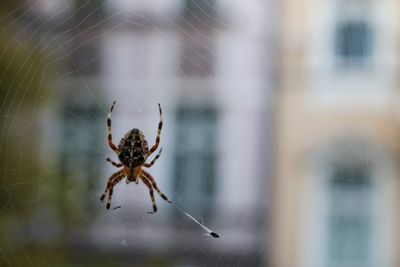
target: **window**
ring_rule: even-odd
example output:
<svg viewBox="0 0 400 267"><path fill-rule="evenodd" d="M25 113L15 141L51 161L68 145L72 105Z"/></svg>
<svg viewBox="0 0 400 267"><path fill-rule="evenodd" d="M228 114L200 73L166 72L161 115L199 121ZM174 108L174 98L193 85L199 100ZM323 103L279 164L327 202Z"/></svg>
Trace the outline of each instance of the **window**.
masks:
<svg viewBox="0 0 400 267"><path fill-rule="evenodd" d="M372 52L372 32L370 27L367 22L363 21L344 21L346 22L341 22L337 25L335 42L337 59L340 67L356 66L360 66L365 65Z"/></svg>
<svg viewBox="0 0 400 267"><path fill-rule="evenodd" d="M61 115L61 134L59 144L59 168L61 178L59 188L60 208L63 215L68 219L72 219L83 214L90 214L94 211L92 203L89 199L97 193L97 182L101 176L99 167L103 162L101 149L104 147L105 137L104 130L104 116L100 117L103 113L98 105L72 101L64 104Z"/></svg>
<svg viewBox="0 0 400 267"><path fill-rule="evenodd" d="M193 31L188 35L183 35L182 48L179 70L182 75L189 77L202 77L213 76L214 72L214 52L215 48L214 41L213 37L208 30L200 30Z"/></svg>
<svg viewBox="0 0 400 267"><path fill-rule="evenodd" d="M82 22L91 24L94 23L101 21L105 17L104 6L104 0L74 0L74 15L77 20L78 23L82 23Z"/></svg>
<svg viewBox="0 0 400 267"><path fill-rule="evenodd" d="M204 16L209 17L215 15L215 0L185 0L184 3L183 10L183 14L187 17L200 17Z"/></svg>
<svg viewBox="0 0 400 267"><path fill-rule="evenodd" d="M200 109L186 107L182 107L178 109L176 116L177 121L176 152L174 174L174 187L176 191L176 198L179 205L200 215L204 216L208 215L211 211L213 204L215 188L215 176L216 154L215 147L216 143L215 139L216 131L216 112L213 108Z"/></svg>
<svg viewBox="0 0 400 267"><path fill-rule="evenodd" d="M330 205L328 221L328 251L330 267L367 267L370 261L369 256L371 240L370 221L370 189L371 185L369 177L369 172L366 168L354 166L335 168L330 183Z"/></svg>
<svg viewBox="0 0 400 267"><path fill-rule="evenodd" d="M95 76L99 74L101 70L101 54L100 47L98 41L90 41L92 42L87 42L83 45L78 45L71 47L72 51L70 53L70 57L67 62L70 63L70 70L72 74L78 77L83 76Z"/></svg>
<svg viewBox="0 0 400 267"><path fill-rule="evenodd" d="M216 17L215 0L185 0L183 6L181 20L183 30L182 33L182 41L179 71L183 76L192 77L206 77L214 75L214 67L215 61L214 57L215 49L215 30L218 25L213 25L215 21L212 19Z"/></svg>

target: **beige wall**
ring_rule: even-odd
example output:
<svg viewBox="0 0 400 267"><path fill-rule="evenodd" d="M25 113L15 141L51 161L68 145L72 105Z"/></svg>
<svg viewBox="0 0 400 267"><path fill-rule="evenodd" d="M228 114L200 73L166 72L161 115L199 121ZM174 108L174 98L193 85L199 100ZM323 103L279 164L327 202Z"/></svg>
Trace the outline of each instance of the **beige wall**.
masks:
<svg viewBox="0 0 400 267"><path fill-rule="evenodd" d="M331 87L332 79L325 78L334 76L324 64L323 58L314 67L311 59L316 52L311 49L314 45L315 29L320 26L313 25L324 5L332 5L331 1L300 1L286 0L281 3L281 44L279 72L279 89L277 95L276 128L276 171L272 181L273 205L271 217L273 222L272 232L272 266L285 267L304 266L303 244L307 245L308 240L300 240L305 224L310 221L308 210L304 208L311 186L309 162L321 148L348 137L359 138L378 149L382 160L389 160L387 172L388 181L383 183L387 193L383 197L383 211L379 214L388 217L383 220L391 220L387 225L387 237L383 242L386 251L380 262L390 266L397 266L400 262L396 252L400 245L399 231L400 215L396 206L400 199L400 177L397 165L400 153L400 131L399 78L399 52L395 44L399 41L399 18L393 14L400 13L400 3L393 1L381 1L372 4L378 8L376 18L381 18L379 12L390 16L376 21L376 35L397 42L386 46L389 50L382 51L380 45L376 44L377 54L376 69L353 78L348 76L337 76L337 80L333 80L341 90L325 93L324 82L327 88ZM352 88L356 83L372 87L358 91ZM329 53L328 47L321 55Z"/></svg>
<svg viewBox="0 0 400 267"><path fill-rule="evenodd" d="M303 216L307 216L307 212L301 209L304 191L307 184L307 179L310 174L307 168L307 163L313 155L314 151L328 143L331 143L349 136L359 136L370 143L380 147L396 161L399 154L400 138L400 129L395 113L388 113L378 114L365 108L352 108L341 110L323 110L310 104L305 93L284 91L280 95L279 101L277 143L278 148L277 155L277 176L273 183L275 197L273 214L274 228L274 247L277 266L296 266L299 261L299 228L303 222ZM396 168L394 195L397 201L400 195L398 182L400 178ZM396 220L399 221L398 212L395 208L391 213L396 214ZM392 243L392 247L399 247Z"/></svg>

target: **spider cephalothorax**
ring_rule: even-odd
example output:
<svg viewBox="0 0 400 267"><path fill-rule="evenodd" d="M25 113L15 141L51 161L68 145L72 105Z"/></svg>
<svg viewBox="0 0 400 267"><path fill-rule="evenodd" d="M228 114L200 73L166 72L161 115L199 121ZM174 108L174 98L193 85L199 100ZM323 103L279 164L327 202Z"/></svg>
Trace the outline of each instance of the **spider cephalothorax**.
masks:
<svg viewBox="0 0 400 267"><path fill-rule="evenodd" d="M149 151L148 144L143 134L140 130L135 128L129 131L120 141L118 147L112 142L111 114L115 104L115 100L109 112L107 121L108 129L108 143L110 147L118 156L121 163L117 163L108 158L106 159L116 167L121 168L121 169L110 176L107 183L105 190L100 199L103 202L108 193L108 199L106 208L110 210L113 187L125 177L127 183L133 181L138 183L139 179L149 188L150 195L153 207L153 213L157 211L154 195L154 188L165 201L172 202L161 192L152 176L141 168L143 167L150 168L160 156L162 150L161 147L155 158L149 163L145 163L148 157L156 151L159 145L162 126L162 113L160 104L159 103L160 120L155 144L154 144Z"/></svg>

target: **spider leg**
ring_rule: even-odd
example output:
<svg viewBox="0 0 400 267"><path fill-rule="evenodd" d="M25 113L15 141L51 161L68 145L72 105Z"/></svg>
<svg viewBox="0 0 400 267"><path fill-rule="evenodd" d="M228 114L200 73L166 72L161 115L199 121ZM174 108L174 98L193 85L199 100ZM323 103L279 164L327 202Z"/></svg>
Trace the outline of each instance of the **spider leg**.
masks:
<svg viewBox="0 0 400 267"><path fill-rule="evenodd" d="M157 135L155 143L151 148L147 154L149 156L158 148L160 141L160 136L163 123L162 116L162 112L160 104L158 104L160 116L160 119L157 132Z"/></svg>
<svg viewBox="0 0 400 267"><path fill-rule="evenodd" d="M172 201L170 201L166 195L162 192L161 191L158 187L153 177L148 173L146 171L142 170L142 176L146 177L146 179L150 182L152 186L162 198L166 201L170 203L172 203Z"/></svg>
<svg viewBox="0 0 400 267"><path fill-rule="evenodd" d="M123 170L121 170L111 175L108 180L107 185L104 192L101 197L100 199L103 203L108 191L108 199L106 208L109 209L111 205L111 200L113 192L113 187L120 181L125 177Z"/></svg>
<svg viewBox="0 0 400 267"><path fill-rule="evenodd" d="M113 188L115 185L116 184L124 178L124 175L123 175L119 177L114 180L112 186L111 184L111 188L109 190L108 196L108 200L106 206L107 209L110 209L112 197L113 192Z"/></svg>
<svg viewBox="0 0 400 267"><path fill-rule="evenodd" d="M114 166L118 168L123 166L123 164L121 163L117 163L110 159L111 158L106 158L106 160L112 164Z"/></svg>
<svg viewBox="0 0 400 267"><path fill-rule="evenodd" d="M149 163L145 163L144 162L143 167L150 168L156 161L160 156L162 151L162 149L161 147L158 153L154 159Z"/></svg>
<svg viewBox="0 0 400 267"><path fill-rule="evenodd" d="M148 211L148 213L153 214L156 212L157 212L157 208L154 195L154 191L151 183L147 178L146 176L141 175L139 176L144 183L149 189L149 191L151 199L153 209L152 213L151 211Z"/></svg>
<svg viewBox="0 0 400 267"><path fill-rule="evenodd" d="M112 174L109 178L105 189L103 194L102 195L100 199L102 201L104 201L105 196L106 198L106 193L107 193L111 185L115 179L120 177L120 176L124 175L124 174L123 170L120 170Z"/></svg>
<svg viewBox="0 0 400 267"><path fill-rule="evenodd" d="M113 144L112 139L112 131L111 120L111 116L114 106L116 102L115 100L112 105L109 113L108 114L107 122L108 130L108 143L111 149L117 154L119 154L118 148L117 148L115 144Z"/></svg>

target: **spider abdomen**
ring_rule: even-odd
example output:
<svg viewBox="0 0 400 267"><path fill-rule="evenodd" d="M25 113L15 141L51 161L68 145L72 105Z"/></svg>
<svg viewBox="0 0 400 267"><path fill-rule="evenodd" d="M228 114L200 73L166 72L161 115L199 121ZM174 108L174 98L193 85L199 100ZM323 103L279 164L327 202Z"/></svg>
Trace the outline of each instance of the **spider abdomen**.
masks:
<svg viewBox="0 0 400 267"><path fill-rule="evenodd" d="M119 153L118 157L121 162L126 166L132 168L138 166L142 164L146 161L148 153L148 144L142 132L138 129L134 128L125 134L125 135L120 141L118 147Z"/></svg>

